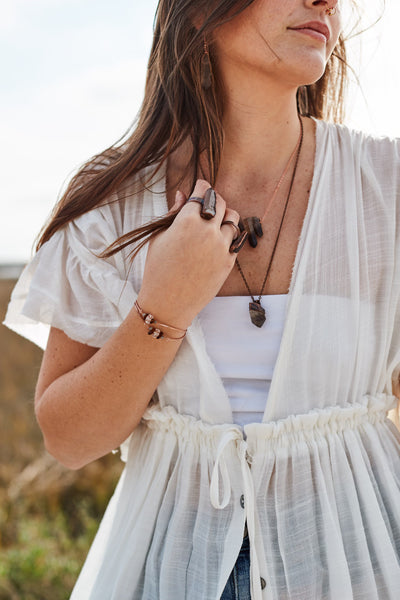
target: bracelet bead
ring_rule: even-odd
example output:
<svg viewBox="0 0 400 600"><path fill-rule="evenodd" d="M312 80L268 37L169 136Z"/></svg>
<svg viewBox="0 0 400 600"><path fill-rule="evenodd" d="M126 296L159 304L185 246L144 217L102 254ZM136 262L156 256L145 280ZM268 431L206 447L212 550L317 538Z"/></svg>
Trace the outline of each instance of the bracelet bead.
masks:
<svg viewBox="0 0 400 600"><path fill-rule="evenodd" d="M185 330L169 325L163 323L159 323L156 319L151 313L147 313L142 309L136 300L134 307L148 329L147 334L155 339L159 340L164 339L168 341L173 341L182 340L186 335L187 330ZM166 334L164 330L159 327L170 329L184 334L179 337L173 337Z"/></svg>

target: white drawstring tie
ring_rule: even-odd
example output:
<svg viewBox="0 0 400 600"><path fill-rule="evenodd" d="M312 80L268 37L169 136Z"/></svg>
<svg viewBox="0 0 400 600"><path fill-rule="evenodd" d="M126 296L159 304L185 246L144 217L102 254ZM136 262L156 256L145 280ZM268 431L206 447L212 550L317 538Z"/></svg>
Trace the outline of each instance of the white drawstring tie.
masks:
<svg viewBox="0 0 400 600"><path fill-rule="evenodd" d="M228 446L231 442L235 442L236 447L240 461L243 484L244 506L247 522L248 533L250 545L250 572L251 594L252 600L262 600L263 598L260 582L261 580L259 562L255 545L256 524L255 515L255 501L254 486L250 468L248 461L247 444L242 435L239 429L233 428L228 430L222 435L218 446L210 484L210 497L212 506L216 509L223 509L228 505L231 498L231 483L228 468L225 459L224 454ZM219 495L220 487L220 472L222 479L222 499L221 501Z"/></svg>
<svg viewBox="0 0 400 600"><path fill-rule="evenodd" d="M230 442L235 442L243 438L239 429L233 428L225 431L221 437L217 449L216 457L212 473L210 488L210 497L212 505L215 509L224 509L229 503L231 496L231 483L228 470L224 456L225 451ZM222 476L223 492L223 497L221 503L219 498L220 478L220 471Z"/></svg>

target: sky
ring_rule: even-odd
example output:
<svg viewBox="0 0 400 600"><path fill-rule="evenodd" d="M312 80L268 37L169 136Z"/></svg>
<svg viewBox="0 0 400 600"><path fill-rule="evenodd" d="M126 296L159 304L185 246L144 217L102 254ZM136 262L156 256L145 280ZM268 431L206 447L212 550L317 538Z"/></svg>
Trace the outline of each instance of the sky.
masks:
<svg viewBox="0 0 400 600"><path fill-rule="evenodd" d="M33 243L66 181L83 161L118 140L133 122L142 101L147 60L150 49L156 0L1 0L0 51L1 60L0 95L0 263L25 262L31 256ZM386 12L378 25L351 42L351 62L361 83L361 89L352 83L346 125L378 135L400 136L398 42L398 25L400 21L400 0L387 0ZM371 24L376 17L379 0L364 0L364 24Z"/></svg>

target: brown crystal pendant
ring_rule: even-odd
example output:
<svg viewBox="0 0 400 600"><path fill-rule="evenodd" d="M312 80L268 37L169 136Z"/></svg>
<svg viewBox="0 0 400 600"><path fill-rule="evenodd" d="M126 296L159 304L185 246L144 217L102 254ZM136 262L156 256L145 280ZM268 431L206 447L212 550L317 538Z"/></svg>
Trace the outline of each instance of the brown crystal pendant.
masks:
<svg viewBox="0 0 400 600"><path fill-rule="evenodd" d="M239 227L241 231L247 231L248 235L248 239L251 247L255 248L257 245L257 237L263 237L263 232L262 225L260 219L257 217L248 217L243 220L241 219L239 223Z"/></svg>
<svg viewBox="0 0 400 600"><path fill-rule="evenodd" d="M260 328L262 327L266 320L266 314L265 309L261 306L261 302L258 300L249 303L249 312L252 323L257 327Z"/></svg>

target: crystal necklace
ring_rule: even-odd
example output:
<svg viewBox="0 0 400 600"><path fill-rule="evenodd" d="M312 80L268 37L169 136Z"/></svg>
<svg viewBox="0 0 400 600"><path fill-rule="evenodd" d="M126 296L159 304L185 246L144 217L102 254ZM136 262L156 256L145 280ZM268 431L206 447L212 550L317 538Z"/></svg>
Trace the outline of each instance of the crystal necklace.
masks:
<svg viewBox="0 0 400 600"><path fill-rule="evenodd" d="M279 238L281 233L289 202L296 174L303 142L304 134L304 127L301 119L299 116L300 126L300 137L296 148L291 158L296 154L296 160L284 209L273 250L267 266L266 272L258 299L255 298L251 291L248 283L238 259L235 261L240 274L252 300L249 304L249 311L251 322L257 327L262 327L266 320L266 312L261 304L261 300L266 284L278 243ZM286 174L286 169L281 179L278 190ZM291 160L289 160L288 167L290 164ZM275 192L272 199L276 196ZM266 212L271 204L270 202Z"/></svg>
<svg viewBox="0 0 400 600"><path fill-rule="evenodd" d="M263 236L263 230L262 225L266 217L287 174L294 157L299 147L301 139L301 132L300 136L277 185L274 190L270 200L261 219L255 216L242 219L239 222L240 232L247 231L248 235L248 239L250 246L254 248L257 247L257 237L259 238Z"/></svg>

